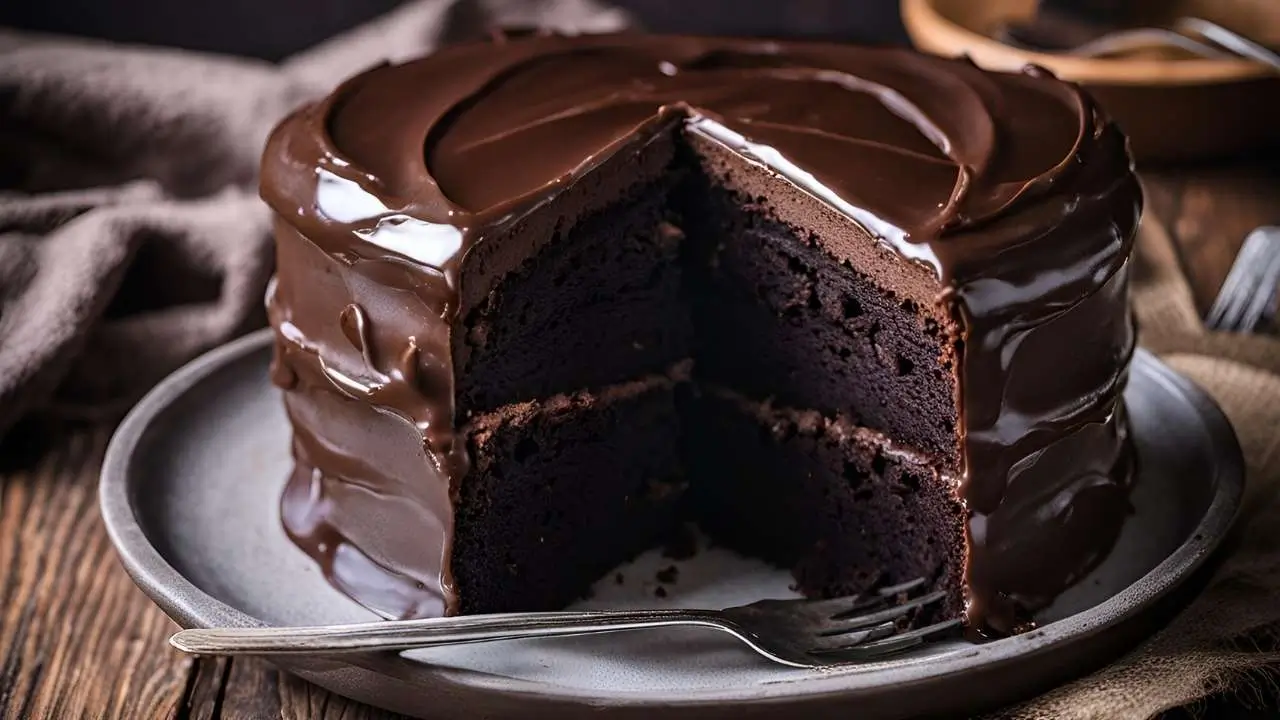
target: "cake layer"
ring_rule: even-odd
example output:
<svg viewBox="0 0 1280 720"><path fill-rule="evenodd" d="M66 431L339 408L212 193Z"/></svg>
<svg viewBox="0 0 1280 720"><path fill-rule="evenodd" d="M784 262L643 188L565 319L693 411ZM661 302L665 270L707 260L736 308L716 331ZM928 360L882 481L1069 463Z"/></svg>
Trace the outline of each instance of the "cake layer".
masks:
<svg viewBox="0 0 1280 720"><path fill-rule="evenodd" d="M842 417L827 417L817 412L776 408L724 390L707 387L686 402L686 455L691 479L690 502L700 525L717 543L791 569L799 590L809 597L836 597L924 577L930 590L946 590L948 598L930 612L931 618L952 618L964 615L965 509L955 494L955 477L941 474L924 456L897 448L882 435L853 425Z"/></svg>
<svg viewBox="0 0 1280 720"><path fill-rule="evenodd" d="M453 581L462 613L555 610L582 596L591 584L613 568L654 545L676 522L685 483L678 456L679 421L674 401L674 379L658 376L588 392L554 396L544 401L510 405L473 420L465 429L474 469L455 490L458 505L452 548Z"/></svg>
<svg viewBox="0 0 1280 720"><path fill-rule="evenodd" d="M681 234L669 197L689 172L675 160L679 138L671 128L605 162L591 178L550 201L537 216L515 224L493 243L479 246L463 262L462 271L467 281L455 325L456 414L463 418L508 404L625 381L649 373L659 373L674 362L690 356L693 330L683 291Z"/></svg>
<svg viewBox="0 0 1280 720"><path fill-rule="evenodd" d="M992 515L973 514L958 497L958 476L940 471L937 462L843 417L756 401L724 388L704 387L682 403L691 513L717 542L792 570L800 590L808 596L838 596L924 577L932 587L952 594L938 610L940 617L956 617L973 603L984 603L983 616L997 623L970 627L976 635L1001 636L1033 628L1032 611L1046 606L1105 559L1132 508L1129 499L1132 469L1122 406L1106 420L1085 425L1035 457L1023 470L1033 481L1014 484L1000 511ZM1084 468L1081 472L1050 474L1057 467Z"/></svg>
<svg viewBox="0 0 1280 720"><path fill-rule="evenodd" d="M652 545L673 524L682 492L673 377L662 375L534 402L510 405L479 416L461 430L473 459L472 470L452 489L441 483L409 424L323 385L304 381L285 397L294 432L295 469L282 500L282 518L291 537L320 563L328 579L359 602L389 617L425 617L449 613L556 609L578 597L603 573Z"/></svg>
<svg viewBox="0 0 1280 720"><path fill-rule="evenodd" d="M919 278L921 267L902 267L901 259L873 239L842 237L831 241L812 229L822 205L804 193L787 193L774 178L755 177L761 170L722 158L727 151L696 140L706 185L697 191L688 220L688 235L703 247L693 291L698 378L758 399L774 398L780 405L817 410L886 433L902 445L935 456L945 469L957 475L960 467L958 354L954 345L962 330L935 298L937 287ZM782 219L808 212L809 228Z"/></svg>

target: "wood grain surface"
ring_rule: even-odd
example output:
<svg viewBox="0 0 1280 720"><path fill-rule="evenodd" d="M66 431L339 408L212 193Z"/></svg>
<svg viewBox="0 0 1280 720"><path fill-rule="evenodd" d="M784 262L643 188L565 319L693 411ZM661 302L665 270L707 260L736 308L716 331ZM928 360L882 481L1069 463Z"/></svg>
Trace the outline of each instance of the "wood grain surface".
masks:
<svg viewBox="0 0 1280 720"><path fill-rule="evenodd" d="M176 627L136 589L115 558L97 511L96 480L111 428L62 425L45 421L27 421L0 444L0 718L176 718L240 720L263 718L385 719L395 716L335 696L256 660L192 659L169 649L165 639ZM1172 169L1146 174L1150 211L1165 221L1174 235L1201 308L1208 308L1247 231L1259 224L1280 222L1280 173L1274 164L1261 164Z"/></svg>

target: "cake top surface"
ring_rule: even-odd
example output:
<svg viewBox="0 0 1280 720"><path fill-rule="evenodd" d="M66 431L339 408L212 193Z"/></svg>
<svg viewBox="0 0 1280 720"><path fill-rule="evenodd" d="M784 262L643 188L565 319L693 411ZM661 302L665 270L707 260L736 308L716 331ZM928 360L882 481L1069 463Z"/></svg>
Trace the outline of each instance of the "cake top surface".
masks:
<svg viewBox="0 0 1280 720"><path fill-rule="evenodd" d="M327 225L425 223L435 230L405 246L406 232L380 233L382 248L441 269L471 242L527 212L646 131L684 114L699 128L828 202L899 252L932 265L940 277L962 280L976 272L993 275L992 259L1047 233L1070 213L1115 214L1116 203L1130 208L1118 218L1135 222L1138 197L1123 136L1078 88L1033 68L1019 74L991 73L962 60L948 60L906 51L827 44L632 34L569 36L535 34L451 47L421 60L373 69L346 82L329 98L294 115L275 133L264 163L264 197L285 217L309 216ZM1054 237L1053 265L1064 268L1087 256L1120 257L1130 228L1117 227L1111 243L1064 242Z"/></svg>

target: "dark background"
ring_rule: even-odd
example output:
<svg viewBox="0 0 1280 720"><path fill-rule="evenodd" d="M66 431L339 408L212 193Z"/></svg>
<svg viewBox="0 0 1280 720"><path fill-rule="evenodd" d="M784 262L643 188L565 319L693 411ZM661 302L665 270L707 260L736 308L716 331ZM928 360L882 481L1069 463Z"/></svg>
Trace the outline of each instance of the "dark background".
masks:
<svg viewBox="0 0 1280 720"><path fill-rule="evenodd" d="M400 5L401 0L36 0L0 0L0 25L38 31L85 36L115 41L170 46L278 60ZM618 0L614 3L633 12L645 28L656 31L753 35L793 35L839 39L871 44L906 44L906 36L899 19L897 0Z"/></svg>

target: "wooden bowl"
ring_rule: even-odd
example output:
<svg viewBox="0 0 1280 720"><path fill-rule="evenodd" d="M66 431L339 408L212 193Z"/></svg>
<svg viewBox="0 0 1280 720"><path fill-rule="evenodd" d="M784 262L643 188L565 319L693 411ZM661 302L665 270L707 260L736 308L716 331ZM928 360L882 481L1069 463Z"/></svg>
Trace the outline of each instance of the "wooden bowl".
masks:
<svg viewBox="0 0 1280 720"><path fill-rule="evenodd" d="M1280 150L1280 74L1251 60L1131 57L1097 59L1028 51L997 41L993 36L1004 23L1033 18L1037 0L902 0L901 12L909 37L919 50L945 56L969 55L977 64L991 69L1015 71L1030 63L1047 68L1062 78L1077 82L1093 94L1128 135L1136 157L1143 162L1199 160ZM1161 2L1146 22L1161 23L1182 15L1210 19L1266 43L1280 42L1280 5L1273 0L1178 0Z"/></svg>

